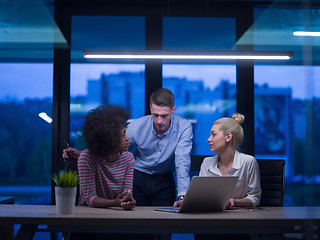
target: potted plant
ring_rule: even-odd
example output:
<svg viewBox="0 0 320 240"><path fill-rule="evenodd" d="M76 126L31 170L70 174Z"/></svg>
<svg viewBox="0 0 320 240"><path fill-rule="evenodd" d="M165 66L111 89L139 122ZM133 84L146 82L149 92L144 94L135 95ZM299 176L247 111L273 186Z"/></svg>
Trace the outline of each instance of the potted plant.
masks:
<svg viewBox="0 0 320 240"><path fill-rule="evenodd" d="M76 197L77 185L79 181L79 180L77 172L73 171L61 171L58 176L57 174L53 174L52 178L56 185L55 189L56 211L57 214L73 214L75 205Z"/></svg>

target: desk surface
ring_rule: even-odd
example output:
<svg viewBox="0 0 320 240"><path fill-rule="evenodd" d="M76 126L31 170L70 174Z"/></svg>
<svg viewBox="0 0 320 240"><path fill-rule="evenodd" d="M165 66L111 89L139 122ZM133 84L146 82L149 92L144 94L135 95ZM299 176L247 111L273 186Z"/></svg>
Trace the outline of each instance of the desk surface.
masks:
<svg viewBox="0 0 320 240"><path fill-rule="evenodd" d="M150 232L157 230L161 231L176 232L205 232L213 226L218 227L263 227L267 226L272 227L300 225L311 224L316 225L320 225L320 207L270 207L269 211L261 210L256 210L252 211L245 209L230 210L217 213L205 213L197 214L175 213L155 211L155 207L136 207L131 211L126 211L120 208L109 208L107 209L76 206L74 214L70 215L56 215L55 209L55 205L0 205L0 225L17 224L44 224L54 226L82 227L110 228L110 231L116 231L120 226L122 230L126 227L128 232L135 228L148 228Z"/></svg>

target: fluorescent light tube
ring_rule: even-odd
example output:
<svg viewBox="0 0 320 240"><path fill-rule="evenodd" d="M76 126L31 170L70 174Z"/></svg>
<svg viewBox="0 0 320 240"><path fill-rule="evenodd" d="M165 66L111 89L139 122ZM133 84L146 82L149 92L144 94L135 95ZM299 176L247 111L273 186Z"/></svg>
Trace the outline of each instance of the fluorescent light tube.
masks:
<svg viewBox="0 0 320 240"><path fill-rule="evenodd" d="M307 36L320 37L320 32L316 32L304 31L294 31L293 34L295 36Z"/></svg>
<svg viewBox="0 0 320 240"><path fill-rule="evenodd" d="M282 53L280 52L242 52L238 51L220 52L196 52L192 53L188 52L166 51L148 52L150 51L134 51L130 52L118 51L112 51L100 50L102 51L94 50L87 50L83 51L84 58L103 59L164 59L171 59L204 60L225 60L223 59L232 60L288 60L293 57L293 54L289 52Z"/></svg>

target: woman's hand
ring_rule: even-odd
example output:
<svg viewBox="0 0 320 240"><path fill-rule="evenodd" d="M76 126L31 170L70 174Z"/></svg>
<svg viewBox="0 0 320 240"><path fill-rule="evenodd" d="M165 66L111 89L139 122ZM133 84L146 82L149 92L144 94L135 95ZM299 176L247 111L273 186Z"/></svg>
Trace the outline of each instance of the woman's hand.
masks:
<svg viewBox="0 0 320 240"><path fill-rule="evenodd" d="M234 205L235 207L235 202L234 198L230 198L228 201L228 202L225 208L226 210L230 210L233 209Z"/></svg>
<svg viewBox="0 0 320 240"><path fill-rule="evenodd" d="M82 152L74 148L70 148L70 147L68 148L63 150L62 158L63 157L65 159L70 159L75 158L73 159L78 159L81 153Z"/></svg>
<svg viewBox="0 0 320 240"><path fill-rule="evenodd" d="M184 200L178 200L180 201L175 201L173 205L173 207L180 207L183 201Z"/></svg>
<svg viewBox="0 0 320 240"><path fill-rule="evenodd" d="M134 200L131 190L127 190L122 193L118 195L120 196L120 204L122 208L126 210L130 210L134 208L136 204L135 198Z"/></svg>

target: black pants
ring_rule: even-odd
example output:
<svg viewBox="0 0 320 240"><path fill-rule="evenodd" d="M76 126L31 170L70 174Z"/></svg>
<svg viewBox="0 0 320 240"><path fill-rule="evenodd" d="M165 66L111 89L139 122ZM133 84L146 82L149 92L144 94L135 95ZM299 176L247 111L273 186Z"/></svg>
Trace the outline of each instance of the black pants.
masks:
<svg viewBox="0 0 320 240"><path fill-rule="evenodd" d="M138 171L139 170L134 170L133 189L133 197L135 198L137 206L172 206L175 200L175 182L172 173L160 174L152 175ZM135 239L166 240L171 240L171 234L144 234L144 236L139 235L135 235Z"/></svg>
<svg viewBox="0 0 320 240"><path fill-rule="evenodd" d="M141 172L137 170L134 170L133 191L133 197L135 198L137 206L172 206L175 200L175 182L172 173L152 175Z"/></svg>

